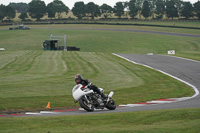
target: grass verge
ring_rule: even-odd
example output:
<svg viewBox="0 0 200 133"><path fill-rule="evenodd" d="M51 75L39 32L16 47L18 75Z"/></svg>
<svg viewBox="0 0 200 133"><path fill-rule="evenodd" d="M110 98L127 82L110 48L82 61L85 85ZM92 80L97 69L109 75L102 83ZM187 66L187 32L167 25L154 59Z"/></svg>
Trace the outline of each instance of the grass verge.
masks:
<svg viewBox="0 0 200 133"><path fill-rule="evenodd" d="M7 133L12 133L16 132L25 133L27 132L32 133L47 133L70 132L99 132L97 133L106 132L123 132L146 133L183 133L181 132L188 133L196 133L200 132L199 125L200 127L200 109L198 108L196 109L178 109L166 110L148 111L144 111L124 113L101 114L95 115L89 115L67 116L40 117L13 118L0 118L0 132Z"/></svg>

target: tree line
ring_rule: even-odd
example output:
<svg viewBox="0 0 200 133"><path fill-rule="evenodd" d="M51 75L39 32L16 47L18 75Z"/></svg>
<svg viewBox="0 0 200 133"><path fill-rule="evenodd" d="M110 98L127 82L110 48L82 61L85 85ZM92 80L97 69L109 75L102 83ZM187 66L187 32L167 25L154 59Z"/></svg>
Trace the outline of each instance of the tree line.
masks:
<svg viewBox="0 0 200 133"><path fill-rule="evenodd" d="M127 17L131 17L133 20L137 15L141 19L142 16L146 18L152 18L161 19L165 16L168 18L183 17L187 19L197 16L200 20L200 1L193 4L189 2L184 2L181 0L131 0L126 2L118 2L112 7L106 4L100 6L94 3L95 2L90 2L86 4L83 2L76 2L71 10L74 16L81 20L85 17L89 17L92 19L103 16L105 18L110 18L113 14L119 18L123 16ZM60 19L62 18L62 14L64 13L68 14L70 10L61 0L54 0L50 3L46 5L44 1L40 0L32 0L29 4L23 3L11 3L7 6L0 4L0 20L1 22L4 18L11 19L16 17L16 11L22 14L18 17L23 20L24 20L30 16L31 18L39 20L46 15L48 15L48 18L56 18L56 15Z"/></svg>

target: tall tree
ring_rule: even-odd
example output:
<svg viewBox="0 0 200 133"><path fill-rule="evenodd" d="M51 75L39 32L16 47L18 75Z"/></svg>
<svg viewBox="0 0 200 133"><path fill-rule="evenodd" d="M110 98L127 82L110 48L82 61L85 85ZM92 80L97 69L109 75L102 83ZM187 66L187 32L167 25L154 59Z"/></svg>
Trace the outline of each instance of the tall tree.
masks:
<svg viewBox="0 0 200 133"><path fill-rule="evenodd" d="M138 10L139 17L141 20L141 15L142 7L144 0L136 0L136 6Z"/></svg>
<svg viewBox="0 0 200 133"><path fill-rule="evenodd" d="M24 21L27 17L28 18L27 14L28 13L24 12L20 14L19 18Z"/></svg>
<svg viewBox="0 0 200 133"><path fill-rule="evenodd" d="M128 10L129 6L129 2L125 1L126 2L122 2L124 7L124 14L123 14L127 19L128 17L128 13L129 15Z"/></svg>
<svg viewBox="0 0 200 133"><path fill-rule="evenodd" d="M132 17L130 18L134 18L138 13L138 9L136 5L136 0L130 0L128 4L129 8L129 15Z"/></svg>
<svg viewBox="0 0 200 133"><path fill-rule="evenodd" d="M100 11L99 6L93 3L94 2L90 2L86 5L85 10L88 16L92 18L93 20L95 16L96 17L97 17L101 15Z"/></svg>
<svg viewBox="0 0 200 133"><path fill-rule="evenodd" d="M76 2L74 5L74 7L72 9L73 14L77 17L79 18L77 19L81 19L86 16L85 7L85 6L84 2Z"/></svg>
<svg viewBox="0 0 200 133"><path fill-rule="evenodd" d="M193 16L193 8L191 3L189 2L185 2L183 3L184 7L183 5L181 12L181 15L188 19L188 18Z"/></svg>
<svg viewBox="0 0 200 133"><path fill-rule="evenodd" d="M52 7L53 13L56 13L57 14L59 19L62 18L62 13L66 13L66 15L69 11L69 8L60 0L54 0L52 3Z"/></svg>
<svg viewBox="0 0 200 133"><path fill-rule="evenodd" d="M18 11L16 12L22 13L27 12L28 8L28 4L24 3L20 2L22 3L11 3L8 5L12 7L16 10Z"/></svg>
<svg viewBox="0 0 200 133"><path fill-rule="evenodd" d="M6 9L6 16L9 20L15 18L16 14L16 13L13 7L9 6L6 6L5 11Z"/></svg>
<svg viewBox="0 0 200 133"><path fill-rule="evenodd" d="M101 14L103 14L104 18L109 18L107 17L111 16L113 9L112 7L106 4L104 4L101 6L100 7Z"/></svg>
<svg viewBox="0 0 200 133"><path fill-rule="evenodd" d="M163 0L157 0L156 3L156 12L154 12L158 15L157 18L161 19L161 17L162 19L165 11L165 4Z"/></svg>
<svg viewBox="0 0 200 133"><path fill-rule="evenodd" d="M176 7L175 8L175 4L174 1L170 0L172 1L167 1L166 4L166 13L168 18L172 17L171 18L173 19L174 17L178 17L178 11Z"/></svg>
<svg viewBox="0 0 200 133"><path fill-rule="evenodd" d="M158 0L149 0L150 11L152 16L153 19L156 11L156 1Z"/></svg>
<svg viewBox="0 0 200 133"><path fill-rule="evenodd" d="M121 17L124 13L124 7L122 2L117 2L115 6L114 7L114 11L115 15L119 17L120 19Z"/></svg>
<svg viewBox="0 0 200 133"><path fill-rule="evenodd" d="M50 19L55 18L55 15L56 13L53 8L53 2L52 2L48 4L47 7L48 18L52 18Z"/></svg>
<svg viewBox="0 0 200 133"><path fill-rule="evenodd" d="M196 14L196 15L200 20L200 1L199 1L195 3L194 4L194 10Z"/></svg>
<svg viewBox="0 0 200 133"><path fill-rule="evenodd" d="M6 14L6 5L5 7L2 3L0 6L0 21L1 21L5 18Z"/></svg>
<svg viewBox="0 0 200 133"><path fill-rule="evenodd" d="M40 18L41 18L45 15L46 11L46 6L44 1L38 0L33 0L27 5L29 6L28 9L29 15L33 18L37 18L35 19L40 20Z"/></svg>
<svg viewBox="0 0 200 133"><path fill-rule="evenodd" d="M148 1L144 1L142 9L142 12L141 12L144 17L147 18L151 15L149 3Z"/></svg>
<svg viewBox="0 0 200 133"><path fill-rule="evenodd" d="M178 17L180 17L182 6L183 8L183 1L181 0L172 0L175 4L176 9L177 7Z"/></svg>

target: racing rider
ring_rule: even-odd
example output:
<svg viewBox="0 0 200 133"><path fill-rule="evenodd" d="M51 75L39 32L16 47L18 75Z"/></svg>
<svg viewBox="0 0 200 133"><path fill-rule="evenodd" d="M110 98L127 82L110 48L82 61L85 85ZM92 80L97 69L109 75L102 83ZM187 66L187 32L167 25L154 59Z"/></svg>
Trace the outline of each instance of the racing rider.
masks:
<svg viewBox="0 0 200 133"><path fill-rule="evenodd" d="M89 80L85 79L84 80L80 74L78 74L75 76L75 80L76 84L82 84L83 87L81 88L85 88L85 86L89 85L91 82ZM99 94L105 99L107 99L107 96L102 93L99 89L99 88L94 85L90 84L92 85L88 86L89 89L93 90L93 91L98 93Z"/></svg>

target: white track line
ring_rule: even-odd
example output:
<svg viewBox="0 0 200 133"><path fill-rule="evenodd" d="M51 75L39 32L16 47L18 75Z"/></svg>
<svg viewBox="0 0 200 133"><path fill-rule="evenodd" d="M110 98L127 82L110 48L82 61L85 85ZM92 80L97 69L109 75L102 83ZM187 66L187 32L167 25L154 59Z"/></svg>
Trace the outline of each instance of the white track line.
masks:
<svg viewBox="0 0 200 133"><path fill-rule="evenodd" d="M46 111L40 111L39 113L33 112L27 112L24 114L29 115L36 115L49 114L57 114L61 112Z"/></svg>
<svg viewBox="0 0 200 133"><path fill-rule="evenodd" d="M166 103L171 103L176 101L147 101L147 103L153 103L157 104Z"/></svg>
<svg viewBox="0 0 200 133"><path fill-rule="evenodd" d="M42 113L37 113L29 112L24 113L27 115L40 115Z"/></svg>
<svg viewBox="0 0 200 133"><path fill-rule="evenodd" d="M60 112L47 111L40 111L41 114L55 114Z"/></svg>
<svg viewBox="0 0 200 133"><path fill-rule="evenodd" d="M173 98L176 100L174 101L167 102L169 103L174 102L187 100L195 97L199 95L199 92L197 88L193 85L181 79L167 73L158 69L155 69L150 66L138 63L128 59L124 57L114 53L112 53L112 54L128 61L135 64L144 66L158 71L175 79L181 82L182 82L187 85L193 88L193 89L195 93L192 97L186 97L178 98ZM184 58L179 57L182 59ZM199 61L194 61L196 62L197 62ZM186 59L189 60L191 59ZM173 55L172 57L174 57ZM195 60L191 60L193 61Z"/></svg>
<svg viewBox="0 0 200 133"><path fill-rule="evenodd" d="M125 105L119 105L119 107L131 107L144 106L143 104L129 104Z"/></svg>

